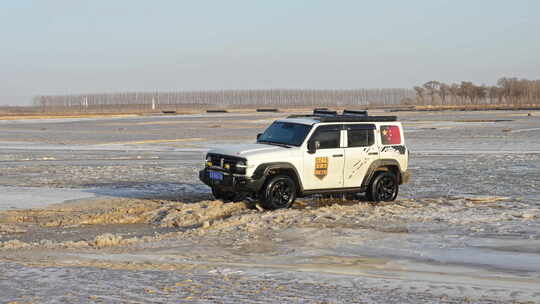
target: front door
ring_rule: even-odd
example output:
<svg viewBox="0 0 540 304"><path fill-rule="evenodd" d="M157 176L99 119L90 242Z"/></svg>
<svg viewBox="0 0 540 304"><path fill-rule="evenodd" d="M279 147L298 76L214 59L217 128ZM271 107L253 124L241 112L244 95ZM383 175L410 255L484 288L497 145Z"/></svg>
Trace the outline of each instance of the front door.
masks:
<svg viewBox="0 0 540 304"><path fill-rule="evenodd" d="M304 152L303 186L305 190L324 189L340 188L343 187L343 172L345 155L341 142L342 125L327 125L323 126L319 126L314 132L309 141L314 143L317 142L319 143L315 153Z"/></svg>
<svg viewBox="0 0 540 304"><path fill-rule="evenodd" d="M351 125L346 125L345 128L347 132L347 146L345 150L344 181L344 187L360 187L371 163L379 158L379 152L376 144L375 143L375 125L365 124L355 124Z"/></svg>

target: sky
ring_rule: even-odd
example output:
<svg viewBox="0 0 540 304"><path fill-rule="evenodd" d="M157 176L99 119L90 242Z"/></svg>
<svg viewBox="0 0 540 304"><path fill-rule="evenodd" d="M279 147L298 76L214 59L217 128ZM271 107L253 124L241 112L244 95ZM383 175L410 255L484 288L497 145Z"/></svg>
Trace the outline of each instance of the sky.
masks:
<svg viewBox="0 0 540 304"><path fill-rule="evenodd" d="M309 88L408 88L433 80L448 82L472 81L481 84L494 84L503 75L540 80L540 1L534 0L424 0L396 1L328 0L229 0L225 1L141 0L0 0L0 105L30 105L33 96L40 95L103 92L220 89Z"/></svg>

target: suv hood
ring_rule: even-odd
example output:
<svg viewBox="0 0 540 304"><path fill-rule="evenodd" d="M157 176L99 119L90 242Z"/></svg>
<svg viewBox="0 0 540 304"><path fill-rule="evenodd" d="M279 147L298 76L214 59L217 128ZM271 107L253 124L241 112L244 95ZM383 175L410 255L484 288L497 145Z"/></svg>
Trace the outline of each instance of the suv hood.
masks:
<svg viewBox="0 0 540 304"><path fill-rule="evenodd" d="M234 156L247 158L267 154L279 152L283 152L287 153L291 148L287 148L273 145L264 144L260 144L245 144L227 145L221 146L217 148L209 150L208 153L213 153Z"/></svg>

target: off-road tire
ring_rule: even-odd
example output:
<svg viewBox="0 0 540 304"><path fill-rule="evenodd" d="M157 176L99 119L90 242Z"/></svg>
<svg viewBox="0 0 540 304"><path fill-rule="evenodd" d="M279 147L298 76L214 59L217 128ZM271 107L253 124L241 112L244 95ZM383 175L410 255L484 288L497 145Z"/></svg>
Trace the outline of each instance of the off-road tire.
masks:
<svg viewBox="0 0 540 304"><path fill-rule="evenodd" d="M296 198L297 190L297 186L294 180L290 176L284 175L278 175L272 177L266 182L259 195L260 202L262 207L267 210L273 210L286 208L290 208L293 204Z"/></svg>
<svg viewBox="0 0 540 304"><path fill-rule="evenodd" d="M397 196L399 191L399 187L398 180L395 174L389 171L385 171L379 173L375 176L370 184L366 193L366 198L370 201L376 202L385 201L394 201Z"/></svg>

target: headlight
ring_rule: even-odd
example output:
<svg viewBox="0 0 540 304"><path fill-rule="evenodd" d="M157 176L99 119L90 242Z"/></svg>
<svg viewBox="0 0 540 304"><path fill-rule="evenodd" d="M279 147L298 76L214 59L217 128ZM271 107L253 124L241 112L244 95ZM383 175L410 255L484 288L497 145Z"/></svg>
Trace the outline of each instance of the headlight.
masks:
<svg viewBox="0 0 540 304"><path fill-rule="evenodd" d="M247 165L245 161L238 161L235 165L236 169L236 173L241 174L246 174L246 171Z"/></svg>
<svg viewBox="0 0 540 304"><path fill-rule="evenodd" d="M213 165L211 159L211 158L208 154L206 157L206 166L211 167Z"/></svg>

